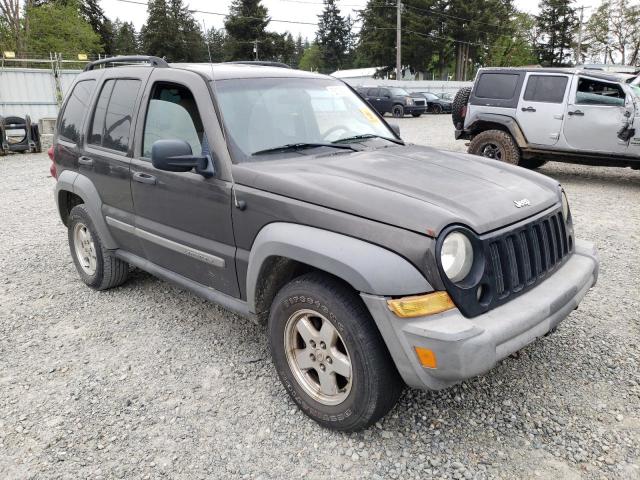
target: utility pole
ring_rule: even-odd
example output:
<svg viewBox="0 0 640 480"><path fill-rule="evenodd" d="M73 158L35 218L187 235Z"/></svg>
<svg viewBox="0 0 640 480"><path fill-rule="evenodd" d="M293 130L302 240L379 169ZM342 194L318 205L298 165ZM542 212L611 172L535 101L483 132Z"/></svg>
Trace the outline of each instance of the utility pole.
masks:
<svg viewBox="0 0 640 480"><path fill-rule="evenodd" d="M580 19L578 37L578 41L576 55L576 65L582 62L581 56L582 52L583 31L584 19L584 8L590 8L590 6L579 6L580 12Z"/></svg>
<svg viewBox="0 0 640 480"><path fill-rule="evenodd" d="M396 47L396 80L401 80L402 77L401 72L402 68L401 61L401 15L402 5L401 0L397 0L397 24Z"/></svg>
<svg viewBox="0 0 640 480"><path fill-rule="evenodd" d="M255 55L255 59L257 62L258 58L258 41L256 38L253 43L254 47L253 50Z"/></svg>

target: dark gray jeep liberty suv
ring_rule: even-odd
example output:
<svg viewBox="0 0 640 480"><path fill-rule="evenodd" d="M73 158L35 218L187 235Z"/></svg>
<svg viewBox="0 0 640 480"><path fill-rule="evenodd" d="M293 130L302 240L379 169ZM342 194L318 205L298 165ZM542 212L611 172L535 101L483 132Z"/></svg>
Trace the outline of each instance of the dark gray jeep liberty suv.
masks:
<svg viewBox="0 0 640 480"><path fill-rule="evenodd" d="M239 64L170 64L156 57L124 57L93 62L76 80L61 109L52 154L58 210L68 232L71 254L82 281L97 291L123 284L132 265L168 280L247 318L266 322L274 364L287 392L306 414L326 427L352 431L370 426L394 407L404 385L426 389L440 389L488 371L501 360L554 329L577 305L597 280L598 262L593 245L576 239L567 199L556 180L495 160L404 144L394 129L347 85L331 77L274 66ZM100 68L110 62L136 62L145 64Z"/></svg>

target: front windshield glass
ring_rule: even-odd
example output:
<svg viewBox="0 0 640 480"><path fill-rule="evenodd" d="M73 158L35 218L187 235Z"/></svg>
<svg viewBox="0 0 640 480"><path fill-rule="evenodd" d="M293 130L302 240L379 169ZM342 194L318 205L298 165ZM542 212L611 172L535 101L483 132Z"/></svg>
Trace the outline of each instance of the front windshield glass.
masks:
<svg viewBox="0 0 640 480"><path fill-rule="evenodd" d="M388 88L393 96L409 96L409 94L406 89L395 87Z"/></svg>
<svg viewBox="0 0 640 480"><path fill-rule="evenodd" d="M226 130L232 143L235 161L256 161L255 153L292 144L331 143L362 136L384 137L394 139L394 135L389 129L362 99L341 82L325 79L293 78L253 78L247 79L220 80L216 82L216 91Z"/></svg>

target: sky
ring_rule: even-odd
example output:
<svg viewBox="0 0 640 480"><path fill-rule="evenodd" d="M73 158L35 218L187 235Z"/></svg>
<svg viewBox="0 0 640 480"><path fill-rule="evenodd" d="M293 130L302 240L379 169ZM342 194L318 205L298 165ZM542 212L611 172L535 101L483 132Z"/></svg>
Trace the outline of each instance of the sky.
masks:
<svg viewBox="0 0 640 480"><path fill-rule="evenodd" d="M318 17L322 10L322 0L263 0L263 4L267 7L272 20L269 26L269 30L280 32L290 31L295 37L299 34L310 39L314 39ZM146 19L146 6L117 0L101 0L101 5L107 16L113 20L120 17L120 20L133 22L138 31ZM190 9L227 14L231 0L184 0ZM366 4L367 0L338 0L343 15L350 14L355 17L356 11L362 9ZM224 15L215 15L199 13L193 13L200 23L204 21L207 29L212 27L223 28ZM529 13L537 13L539 0L515 0L515 4L519 9ZM597 6L601 0L576 0L575 6L586 5ZM305 22L311 24L278 22L274 20L283 20L291 22ZM589 15L590 10L585 10L585 18ZM133 1L143 3L147 0L134 0Z"/></svg>

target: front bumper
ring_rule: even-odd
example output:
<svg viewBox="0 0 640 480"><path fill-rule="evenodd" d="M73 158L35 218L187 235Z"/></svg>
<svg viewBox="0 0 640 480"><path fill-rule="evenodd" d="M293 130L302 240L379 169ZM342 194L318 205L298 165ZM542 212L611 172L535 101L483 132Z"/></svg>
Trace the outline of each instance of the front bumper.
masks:
<svg viewBox="0 0 640 480"><path fill-rule="evenodd" d="M427 109L426 105L422 106L422 105L418 106L419 105L408 105L403 107L406 114L411 114L418 113L422 114L426 113Z"/></svg>
<svg viewBox="0 0 640 480"><path fill-rule="evenodd" d="M410 319L397 318L387 307L387 298L365 294L361 294L373 317L405 382L411 387L437 390L489 371L501 360L524 347L553 329L576 308L587 292L597 281L599 262L595 248L592 243L576 240L574 253L569 260L550 277L526 293L503 305L473 318L466 318L456 309L435 315ZM422 367L414 351L415 346L427 348L435 352L438 367L431 369Z"/></svg>

